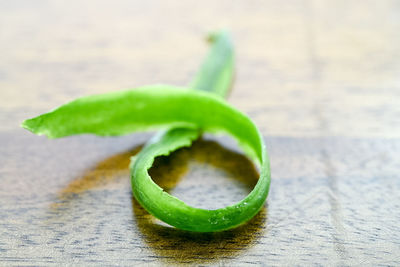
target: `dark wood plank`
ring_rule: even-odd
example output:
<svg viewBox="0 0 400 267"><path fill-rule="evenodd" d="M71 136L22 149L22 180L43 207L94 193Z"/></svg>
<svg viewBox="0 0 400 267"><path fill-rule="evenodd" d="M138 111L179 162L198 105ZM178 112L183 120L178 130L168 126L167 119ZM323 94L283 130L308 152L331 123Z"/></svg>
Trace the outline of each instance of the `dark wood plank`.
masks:
<svg viewBox="0 0 400 267"><path fill-rule="evenodd" d="M400 115L399 77L400 63L399 6L396 1L375 2L355 1L242 1L148 1L142 2L104 1L34 2L9 1L0 5L0 166L0 265L175 265L180 264L203 265L400 265L400 177ZM146 213L132 198L128 171L129 157L138 152L152 133L115 138L80 136L56 140L34 136L17 126L23 119L37 115L78 96L127 88L154 83L187 84L207 51L202 38L207 32L221 26L231 28L238 53L236 81L229 101L252 117L264 135L271 159L272 183L267 205L253 220L234 230L211 234L189 233L169 227ZM207 208L217 208L240 200L253 188L258 173L249 160L241 154L228 137L211 138L207 136L188 149L181 149L169 157L159 158L151 171L153 179L172 194L195 206Z"/></svg>

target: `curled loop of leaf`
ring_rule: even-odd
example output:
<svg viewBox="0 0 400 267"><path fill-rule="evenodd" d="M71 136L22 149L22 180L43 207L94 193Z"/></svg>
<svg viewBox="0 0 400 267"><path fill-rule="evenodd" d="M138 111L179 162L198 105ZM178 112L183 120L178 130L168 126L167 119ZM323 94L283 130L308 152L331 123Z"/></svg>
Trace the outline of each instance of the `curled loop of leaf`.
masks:
<svg viewBox="0 0 400 267"><path fill-rule="evenodd" d="M149 144L135 161L132 167L132 185L134 194L138 201L151 213L162 220L181 229L204 232L225 230L236 226L246 221L255 215L262 206L267 196L269 184L269 165L262 137L254 124L248 117L219 98L209 93L168 86L159 85L146 87L120 92L84 97L64 105L55 110L24 122L24 127L38 134L44 134L51 138L56 138L71 135L89 133L105 136L127 134L135 131L169 127L178 129L171 130L154 144ZM199 129L209 132L225 132L236 138L244 150L260 165L261 171L259 180L252 192L244 199L237 204L216 210L208 210L191 207L178 199L168 194L152 181L147 171L151 166L155 157L161 155L166 155L177 147L190 145L190 140L197 138Z"/></svg>
<svg viewBox="0 0 400 267"><path fill-rule="evenodd" d="M225 96L231 83L233 74L233 51L227 34L223 33L216 37L210 55L206 60L192 85L195 90L165 85L148 86L135 89L79 98L50 112L23 122L22 126L36 134L54 138L87 133L103 136L123 135L142 130L164 129L164 131L154 137L131 163L131 177L133 194L142 206L153 215L167 223L181 229L200 232L221 231L235 227L251 219L262 207L267 197L270 183L270 174L269 163L262 136L252 121L245 115L227 103L220 96ZM245 199L233 205L214 210L201 209L189 206L182 201L170 195L152 181L148 171L157 156L166 155L180 147L189 146L204 131L215 133L222 132L232 135L244 150L260 166L260 177L255 187ZM204 85L212 86L212 92L206 92ZM213 72L207 71L213 68Z"/></svg>

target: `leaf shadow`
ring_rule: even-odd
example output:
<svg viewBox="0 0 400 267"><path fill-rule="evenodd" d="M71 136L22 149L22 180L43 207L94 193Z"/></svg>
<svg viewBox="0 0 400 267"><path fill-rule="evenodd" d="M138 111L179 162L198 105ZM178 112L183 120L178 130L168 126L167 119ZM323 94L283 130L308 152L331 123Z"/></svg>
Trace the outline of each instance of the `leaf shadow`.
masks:
<svg viewBox="0 0 400 267"><path fill-rule="evenodd" d="M234 229L215 233L196 233L180 230L169 226L157 220L139 205L137 201L132 198L131 202L132 208L132 216L133 229L132 234L139 234L143 243L140 245L152 251L153 257L172 264L186 263L199 264L237 257L257 242L258 238L266 231L267 211L266 206L250 221ZM253 189L258 180L258 172L252 162L245 156L221 145L214 141L199 139L193 143L192 147L179 149L168 156L158 157L149 172L155 182L167 191L173 190L190 170L193 161L206 165L210 165L215 169L222 170L229 179L225 182L234 181L249 192ZM75 207L77 201L86 193L98 189L122 179L128 179L130 157L138 153L143 145L139 145L127 151L111 156L100 162L81 176L75 179L58 192L57 199L50 207L51 217L61 222L64 214L70 216L69 209ZM201 177L202 173L196 170L195 174ZM208 201L216 201L212 199Z"/></svg>

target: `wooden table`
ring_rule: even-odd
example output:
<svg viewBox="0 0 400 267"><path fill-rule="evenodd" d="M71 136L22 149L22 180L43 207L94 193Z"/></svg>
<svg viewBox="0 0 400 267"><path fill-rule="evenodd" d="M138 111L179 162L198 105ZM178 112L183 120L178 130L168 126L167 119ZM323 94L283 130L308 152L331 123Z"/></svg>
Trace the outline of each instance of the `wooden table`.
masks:
<svg viewBox="0 0 400 267"><path fill-rule="evenodd" d="M400 4L395 1L91 1L3 1L0 8L0 265L175 265L183 263L195 265L400 265L400 22ZM184 85L189 82L207 51L204 37L208 31L222 27L229 28L233 34L237 56L237 76L229 102L250 116L261 129L267 144L272 166L271 190L265 208L249 223L235 230L212 234L195 234L171 228L155 220L132 199L128 169L129 157L138 152L152 133L113 138L79 136L56 140L36 136L18 127L23 119L35 116L79 96L159 83ZM189 149L183 149L166 158L159 158L151 171L154 180L172 194L193 205L205 208L217 208L238 201L250 191L257 179L257 171L227 137L211 138L206 136Z"/></svg>

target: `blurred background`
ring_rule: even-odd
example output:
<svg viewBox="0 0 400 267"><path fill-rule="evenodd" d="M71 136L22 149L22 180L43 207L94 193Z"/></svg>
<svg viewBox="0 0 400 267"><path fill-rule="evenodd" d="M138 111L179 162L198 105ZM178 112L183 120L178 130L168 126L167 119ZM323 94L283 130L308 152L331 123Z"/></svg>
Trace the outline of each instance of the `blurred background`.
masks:
<svg viewBox="0 0 400 267"><path fill-rule="evenodd" d="M267 1L44 1L0 0L0 265L90 264L107 265L281 265L400 266L400 178L400 1L341 0ZM177 230L158 223L132 199L128 172L129 157L137 152L150 135L144 134L115 138L80 136L52 141L32 135L19 127L20 122L83 95L113 91L157 83L185 86L190 82L208 51L207 34L218 29L228 29L232 34L236 55L236 79L228 101L251 117L264 135L271 159L272 183L267 205L252 221L240 228L222 233L198 235ZM167 158L160 158L151 172L154 180L174 195L194 205L225 205L243 198L257 182L257 173L247 159L223 139L218 142L204 140Z"/></svg>
<svg viewBox="0 0 400 267"><path fill-rule="evenodd" d="M202 41L209 32L221 28L229 29L233 35L237 57L237 74L230 102L247 113L262 127L263 132L273 135L290 135L313 136L328 135L397 137L400 133L399 114L400 110L399 95L400 54L399 15L400 4L395 1L243 1L22 1L0 1L0 48L2 52L0 66L1 108L19 113L30 106L44 111L84 94L105 92L157 83L185 85L190 81L207 51L207 43ZM3 122L0 127L14 127Z"/></svg>

